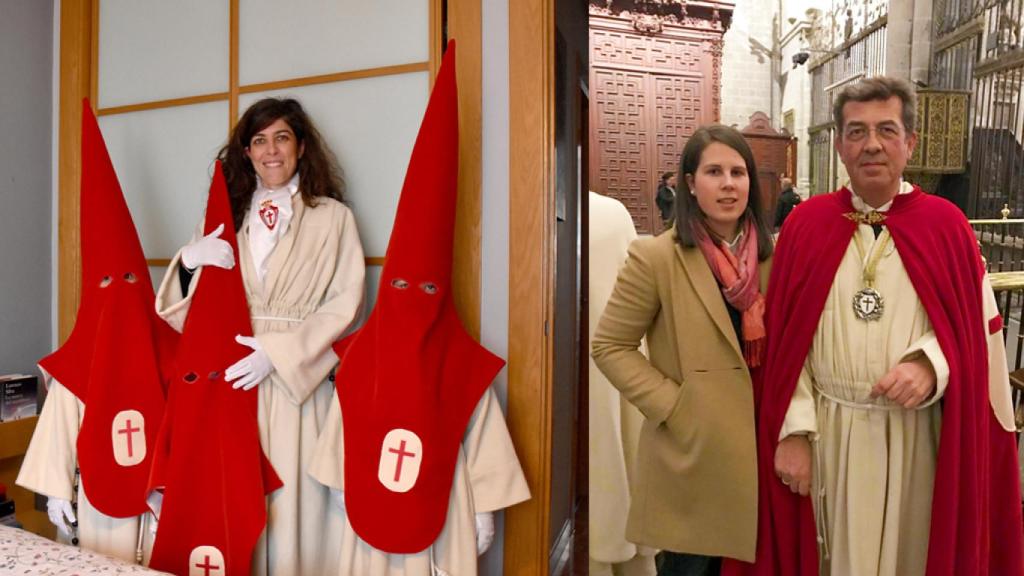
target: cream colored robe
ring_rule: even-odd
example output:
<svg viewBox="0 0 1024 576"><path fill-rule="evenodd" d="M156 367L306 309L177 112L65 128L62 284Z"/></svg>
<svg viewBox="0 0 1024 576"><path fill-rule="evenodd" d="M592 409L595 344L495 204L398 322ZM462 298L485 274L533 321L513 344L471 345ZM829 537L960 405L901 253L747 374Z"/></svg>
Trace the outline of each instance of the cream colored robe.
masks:
<svg viewBox="0 0 1024 576"><path fill-rule="evenodd" d="M530 493L510 438L501 408L492 389L487 388L471 418L458 455L450 497L446 523L434 544L425 551L415 554L388 554L372 547L361 539L352 528L337 498L329 509L328 539L332 548L330 556L325 557L324 573L340 576L434 576L433 567L443 570L437 575L472 576L477 574L477 561L475 513L496 511L529 499ZM335 396L309 471L311 476L326 486L339 491L344 489L343 455L344 443L340 404Z"/></svg>
<svg viewBox="0 0 1024 576"><path fill-rule="evenodd" d="M238 232L239 260L256 337L269 356L276 370L258 386L258 421L262 447L285 486L268 496L268 523L254 553L253 575L306 576L335 573L324 568L323 559L329 557L336 544L328 540L325 533L331 507L328 489L306 475L320 431L335 400L333 383L327 379L338 359L330 347L352 323L363 301L365 269L364 258L354 218L348 208L331 199L321 199L316 207L306 207L299 193L292 197L294 213L288 229L269 257L268 273L262 285L257 280L249 248L247 226ZM157 310L174 328L181 330L191 301L191 293L202 272L201 268L193 279L189 297L182 298L178 274L180 251L171 263L157 294Z"/></svg>
<svg viewBox="0 0 1024 576"><path fill-rule="evenodd" d="M589 357L589 539L590 573L613 573L612 564L629 563L631 574L655 574L653 551L645 547L638 558L638 547L625 539L625 523L630 505L630 484L643 417L639 410L625 399L597 367L592 357ZM590 191L589 198L589 327L588 341L592 340L596 327L611 294L620 268L626 259L629 245L637 236L631 216L621 202Z"/></svg>
<svg viewBox="0 0 1024 576"><path fill-rule="evenodd" d="M948 382L949 369L923 307L914 290L899 255L890 240L877 269L875 287L884 297L884 314L879 321L865 322L855 316L852 306L854 294L862 288L863 261L852 239L829 292L812 344L779 437L808 432L813 440L813 471L812 494L819 535L822 576L923 576L926 564L933 487L941 421L940 399ZM885 398L870 399L871 388L892 366L923 353L931 362L938 376L936 393L916 409L906 410ZM998 419L1009 430L1014 429L1002 333L989 336L991 402ZM982 285L986 322L999 313L987 278ZM876 242L871 226L861 224L856 233L860 235L868 255ZM854 195L854 206L863 210L864 204Z"/></svg>
<svg viewBox="0 0 1024 576"><path fill-rule="evenodd" d="M73 490L77 460L77 437L84 417L85 405L64 386L43 371L48 393L34 433L16 481L18 485L48 497L73 500ZM93 508L79 483L77 498L78 539L79 547L135 563L141 520L145 521L148 527L153 520L151 513L129 518L116 518L108 516ZM143 563L148 564L153 542L153 534L147 528L142 531L143 547Z"/></svg>

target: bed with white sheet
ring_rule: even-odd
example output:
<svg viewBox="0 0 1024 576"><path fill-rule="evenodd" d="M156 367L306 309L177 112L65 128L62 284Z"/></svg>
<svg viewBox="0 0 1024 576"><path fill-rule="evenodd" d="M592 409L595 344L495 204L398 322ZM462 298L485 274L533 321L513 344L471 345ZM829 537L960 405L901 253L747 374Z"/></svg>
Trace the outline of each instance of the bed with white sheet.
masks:
<svg viewBox="0 0 1024 576"><path fill-rule="evenodd" d="M150 576L165 574L141 566L129 564L120 560L68 545L58 543L26 531L5 526L0 526L0 575L65 576L105 576L114 575L125 576L146 575Z"/></svg>

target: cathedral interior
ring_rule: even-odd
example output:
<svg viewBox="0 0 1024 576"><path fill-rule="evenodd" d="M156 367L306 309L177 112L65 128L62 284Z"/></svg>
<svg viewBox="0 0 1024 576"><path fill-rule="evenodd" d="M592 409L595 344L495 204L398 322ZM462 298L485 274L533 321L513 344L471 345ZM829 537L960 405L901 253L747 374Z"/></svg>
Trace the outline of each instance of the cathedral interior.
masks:
<svg viewBox="0 0 1024 576"><path fill-rule="evenodd" d="M683 144L699 125L716 122L736 127L747 137L757 161L760 186L768 191L768 210L774 209L781 175L791 179L802 198L828 193L848 180L834 147L835 127L831 117L835 94L846 84L880 73L908 79L918 88L918 144L904 178L956 204L972 221L1003 310L1012 383L1024 383L1019 325L1024 269L1024 107L1020 96L1024 80L1024 0L831 0L828 4L806 0L752 0L695 2L683 0L590 0L589 13L591 103L589 181L592 190L620 200L628 209L640 234L658 234L664 229L654 201L660 175L677 168Z"/></svg>

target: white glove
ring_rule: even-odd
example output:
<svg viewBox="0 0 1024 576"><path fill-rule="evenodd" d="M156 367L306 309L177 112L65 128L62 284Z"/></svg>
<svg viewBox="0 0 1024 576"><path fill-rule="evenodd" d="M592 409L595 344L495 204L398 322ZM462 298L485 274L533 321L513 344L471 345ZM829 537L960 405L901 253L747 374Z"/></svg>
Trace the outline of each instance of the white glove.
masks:
<svg viewBox="0 0 1024 576"><path fill-rule="evenodd" d="M240 335L236 335L235 341L252 349L254 351L228 368L225 373L225 378L227 382L236 381L232 384L233 389L250 390L269 376L274 369L272 362L255 337L248 337Z"/></svg>
<svg viewBox="0 0 1024 576"><path fill-rule="evenodd" d="M71 537L72 526L77 525L77 519L70 501L63 499L50 497L47 502L47 508L49 519L58 529L62 533L67 537Z"/></svg>
<svg viewBox="0 0 1024 576"><path fill-rule="evenodd" d="M219 238L224 229L224 224L222 223L209 234L184 247L181 252L181 261L187 269L194 270L201 266L210 265L226 269L234 268L235 262L234 251L228 242Z"/></svg>
<svg viewBox="0 0 1024 576"><path fill-rule="evenodd" d="M332 488L330 488L330 493L332 501L336 504L343 513L345 512L345 502L344 491Z"/></svg>
<svg viewBox="0 0 1024 576"><path fill-rule="evenodd" d="M494 516L493 512L475 513L476 535L476 539L478 556L483 555L493 543L495 535Z"/></svg>

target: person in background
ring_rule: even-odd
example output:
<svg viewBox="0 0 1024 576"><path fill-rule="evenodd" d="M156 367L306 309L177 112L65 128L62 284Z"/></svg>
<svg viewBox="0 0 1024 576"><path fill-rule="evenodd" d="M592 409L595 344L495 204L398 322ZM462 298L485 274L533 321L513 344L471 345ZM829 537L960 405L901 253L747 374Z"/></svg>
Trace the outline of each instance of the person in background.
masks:
<svg viewBox="0 0 1024 576"><path fill-rule="evenodd" d="M787 177L783 176L780 180L781 189L775 213L775 218L774 227L776 231L780 230L785 220L793 210L802 200L796 191L791 180Z"/></svg>
<svg viewBox="0 0 1024 576"><path fill-rule="evenodd" d="M670 171L665 173L661 176L655 200L656 205L659 210L663 224L666 229L671 227L674 214L674 206L676 198L676 191L677 180L675 172Z"/></svg>
<svg viewBox="0 0 1024 576"><path fill-rule="evenodd" d="M635 472L637 445L644 416L600 373L592 357L589 362L589 546L589 576L649 576L655 574L654 550L626 541L623 519L628 516L630 504L630 484L636 481ZM629 245L637 237L632 218L624 205L613 198L589 192L589 336L591 340L616 280L619 271L626 259Z"/></svg>
<svg viewBox="0 0 1024 576"><path fill-rule="evenodd" d="M699 128L685 145L679 168L685 179L676 203L674 227L666 233L633 241L592 339L592 355L600 371L645 417L640 434L626 533L627 541L662 550L658 576L698 576L719 574L722 556L751 561L755 554L757 498L754 405L751 371L760 365L765 341L764 294L773 247L769 226L762 211L762 196L751 148L738 131L720 124ZM649 358L638 349L646 336Z"/></svg>

